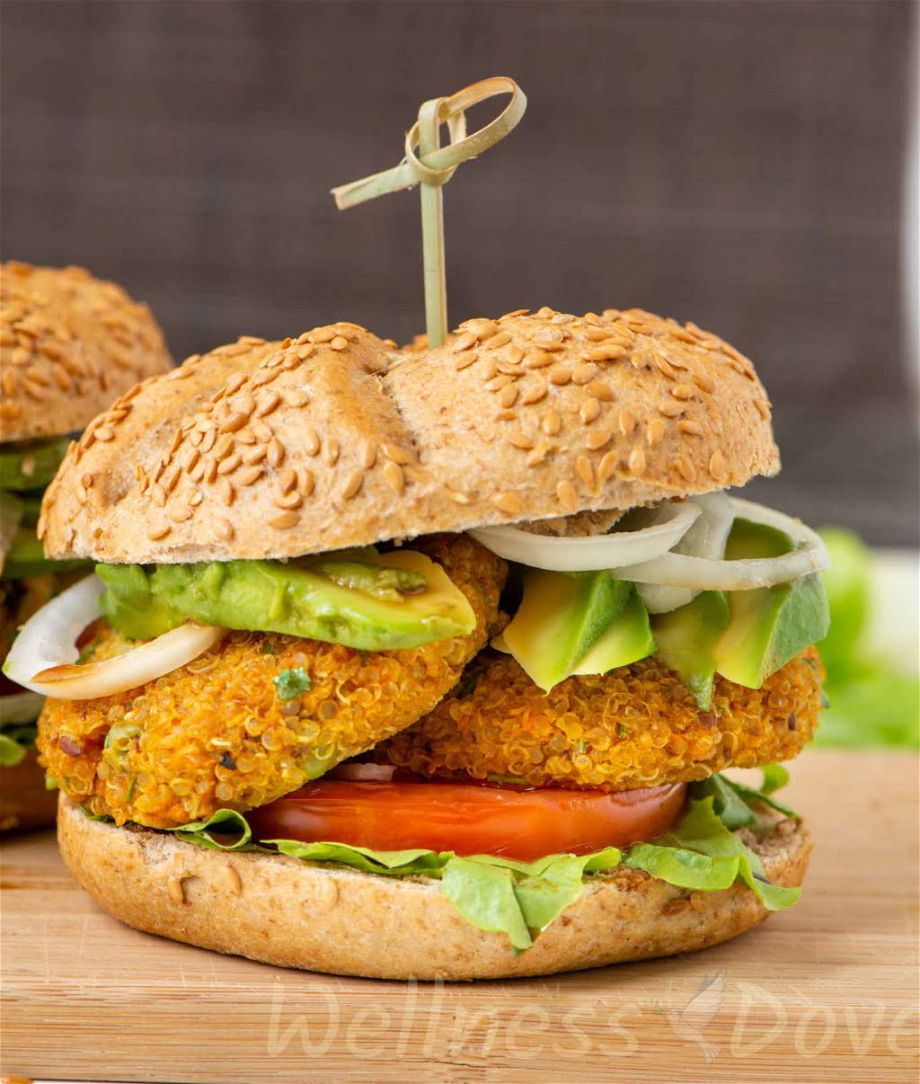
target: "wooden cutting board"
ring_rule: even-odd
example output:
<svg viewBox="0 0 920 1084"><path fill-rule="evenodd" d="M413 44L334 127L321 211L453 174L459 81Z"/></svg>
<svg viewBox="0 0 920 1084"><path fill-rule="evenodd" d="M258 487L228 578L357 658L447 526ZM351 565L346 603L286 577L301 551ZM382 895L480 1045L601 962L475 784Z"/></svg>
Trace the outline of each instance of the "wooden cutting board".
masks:
<svg viewBox="0 0 920 1084"><path fill-rule="evenodd" d="M804 898L796 908L774 916L745 938L698 954L544 979L449 986L387 983L290 972L153 938L123 927L96 908L71 882L48 833L2 844L3 1072L66 1080L259 1082L270 1081L428 1082L760 1081L911 1082L917 1081L918 1001L917 814L918 760L910 755L810 751L795 764L788 798L810 821L818 845Z"/></svg>

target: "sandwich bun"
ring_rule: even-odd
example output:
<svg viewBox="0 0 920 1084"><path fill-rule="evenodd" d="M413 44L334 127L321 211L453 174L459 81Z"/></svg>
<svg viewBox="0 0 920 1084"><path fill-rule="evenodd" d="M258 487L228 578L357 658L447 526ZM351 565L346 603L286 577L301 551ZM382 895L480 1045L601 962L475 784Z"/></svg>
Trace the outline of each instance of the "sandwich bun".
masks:
<svg viewBox="0 0 920 1084"><path fill-rule="evenodd" d="M166 373L172 363L161 332L147 306L134 301L118 285L97 279L82 268L37 267L21 262L7 262L0 267L0 365L2 369L2 398L0 402L0 441L25 441L64 434L80 429L109 405L113 397L153 374Z"/></svg>
<svg viewBox="0 0 920 1084"><path fill-rule="evenodd" d="M0 443L25 442L63 435L82 428L111 402L112 398L152 375L166 373L173 364L161 332L147 306L133 301L119 286L95 278L85 269L38 267L22 262L7 262L0 267ZM0 767L0 832L30 828L53 822L57 796L45 789L44 776L33 748L18 765Z"/></svg>
<svg viewBox="0 0 920 1084"><path fill-rule="evenodd" d="M732 939L760 923L769 914L749 888L737 885L722 891L690 892L626 867L590 878L581 897L536 937L532 947L516 955L504 934L483 932L469 923L440 891L438 881L421 877L388 878L327 864L313 864L282 855L216 851L180 841L166 833L92 820L62 794L58 817L58 839L63 858L78 883L111 915L137 929L226 954L239 955L278 966L338 974L390 979L449 980L493 979L550 974L693 951ZM768 829L745 840L761 856L767 878L783 886L801 885L812 846L803 822L770 812Z"/></svg>
<svg viewBox="0 0 920 1084"><path fill-rule="evenodd" d="M158 563L291 557L422 534L647 505L661 500L744 484L751 476L779 470L766 394L747 358L712 334L637 310L575 316L543 309L466 322L438 349L405 352L352 323L332 324L277 344L250 337L186 361L177 371L136 386L93 422L68 455L45 500L39 531L49 555L123 563Z"/></svg>
<svg viewBox="0 0 920 1084"><path fill-rule="evenodd" d="M45 774L38 762L36 748L27 749L24 759L18 765L4 766L0 770L0 832L4 833L28 830L54 822L58 798L56 792L48 790L45 785Z"/></svg>

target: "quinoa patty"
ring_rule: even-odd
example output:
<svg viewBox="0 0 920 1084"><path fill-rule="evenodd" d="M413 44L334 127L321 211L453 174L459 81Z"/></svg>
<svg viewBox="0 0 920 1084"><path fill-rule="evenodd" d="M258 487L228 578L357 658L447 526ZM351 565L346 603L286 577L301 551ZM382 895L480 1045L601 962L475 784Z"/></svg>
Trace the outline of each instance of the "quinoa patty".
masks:
<svg viewBox="0 0 920 1084"><path fill-rule="evenodd" d="M482 656L468 671L460 690L442 701L429 715L379 746L379 758L426 777L514 780L534 786L588 787L614 791L702 779L729 766L751 767L796 756L811 738L818 722L823 671L816 649L809 648L767 679L760 690L751 690L717 677L711 710L700 712L681 679L654 656L601 676L571 677L545 694L509 655Z"/></svg>
<svg viewBox="0 0 920 1084"><path fill-rule="evenodd" d="M467 662L482 648L497 624L499 597L507 569L503 562L466 536L436 536L412 544L441 564L470 602L478 622L472 634L391 652L361 652L344 646L274 634L231 632L220 644L190 664L128 693L87 701L47 701L38 726L42 763L67 796L96 814L111 816L120 824L130 820L149 827L168 828L206 817L222 806L244 811L277 799L342 760L370 748L430 711L457 683ZM301 668L310 678L310 688L283 700L273 681L284 671ZM128 644L105 625L94 643L98 657L124 649Z"/></svg>

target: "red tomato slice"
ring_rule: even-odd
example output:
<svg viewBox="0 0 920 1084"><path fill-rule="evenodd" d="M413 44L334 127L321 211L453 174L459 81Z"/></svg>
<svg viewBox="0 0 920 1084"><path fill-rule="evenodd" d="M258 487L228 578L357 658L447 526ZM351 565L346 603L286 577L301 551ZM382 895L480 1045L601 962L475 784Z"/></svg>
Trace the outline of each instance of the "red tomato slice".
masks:
<svg viewBox="0 0 920 1084"><path fill-rule="evenodd" d="M246 815L257 839L293 839L305 842L333 841L380 850L427 849L461 854L493 854L528 861L556 853L586 854L609 846L621 847L655 838L674 824L684 808L686 784L612 793L544 788L516 789L484 785L429 782L362 782L322 779Z"/></svg>

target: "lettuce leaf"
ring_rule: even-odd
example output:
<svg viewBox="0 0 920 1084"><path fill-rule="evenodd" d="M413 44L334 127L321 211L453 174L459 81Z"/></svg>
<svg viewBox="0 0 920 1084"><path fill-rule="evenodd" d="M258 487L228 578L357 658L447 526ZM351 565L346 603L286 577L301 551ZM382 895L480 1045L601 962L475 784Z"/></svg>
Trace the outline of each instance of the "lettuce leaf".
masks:
<svg viewBox="0 0 920 1084"><path fill-rule="evenodd" d="M724 889L740 878L769 910L785 909L795 903L800 895L800 889L777 886L766 878L761 860L721 818L715 808L715 797L710 795L704 798L691 798L688 811L673 829L659 838L655 844L642 844L632 847L626 856L625 865L645 870L658 878L680 886L704 890ZM710 859L709 863L699 862L699 858Z"/></svg>
<svg viewBox="0 0 920 1084"><path fill-rule="evenodd" d="M766 805L787 816L798 817L795 811L773 799L770 794L786 785L789 777L788 772L781 764L771 764L761 767L763 778L760 789L753 788L718 773L704 780L691 785L690 794L693 798L712 797L715 811L725 826L732 830L755 823L757 818L753 806L759 803Z"/></svg>
<svg viewBox="0 0 920 1084"><path fill-rule="evenodd" d="M621 862L621 851L612 847L590 855L580 856L566 854L549 856L530 863L518 862L497 856L451 857L443 869L441 890L471 924L482 930L506 933L514 949L521 952L533 944L532 931L539 933L582 895L585 874L614 868Z"/></svg>
<svg viewBox="0 0 920 1084"><path fill-rule="evenodd" d="M368 848L332 842L316 842L308 843L292 840L279 839L263 841L275 846L280 853L306 861L317 862L332 862L349 866L364 872L387 876L429 875L437 877L451 856L451 852L437 852L421 849L394 851L376 851Z"/></svg>
<svg viewBox="0 0 920 1084"><path fill-rule="evenodd" d="M37 732L35 725L24 725L20 726L9 726L0 733L0 766L11 767L21 763L29 749L34 746Z"/></svg>
<svg viewBox="0 0 920 1084"><path fill-rule="evenodd" d="M171 830L178 839L211 849L226 851L234 851L246 849L264 849L252 844L252 831L244 815L229 809L220 809L206 819L188 823L178 828Z"/></svg>
<svg viewBox="0 0 920 1084"><path fill-rule="evenodd" d="M170 830L182 841L217 850L277 852L302 861L333 864L387 877L420 876L440 881L440 889L469 923L480 929L505 934L516 953L527 950L535 938L581 896L587 881L593 876L623 864L680 887L698 891L723 891L740 879L771 911L792 906L801 890L783 888L768 881L759 858L734 831L757 821L754 806L763 802L791 816L796 815L773 800L769 793L786 783L787 773L776 764L765 767L760 791L717 775L690 787L688 810L672 830L652 842L633 845L624 853L613 846L588 855L553 854L528 863L493 855L458 856L454 853L418 849L383 851L331 841L306 843L287 839L255 841L245 815L228 809L217 810L211 817Z"/></svg>
<svg viewBox="0 0 920 1084"><path fill-rule="evenodd" d="M787 769L782 764L775 763L765 765L761 767L762 777L762 783L760 789L761 795L768 795L772 793L776 790L781 789L787 785L790 777Z"/></svg>

